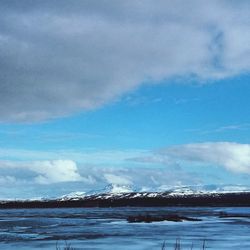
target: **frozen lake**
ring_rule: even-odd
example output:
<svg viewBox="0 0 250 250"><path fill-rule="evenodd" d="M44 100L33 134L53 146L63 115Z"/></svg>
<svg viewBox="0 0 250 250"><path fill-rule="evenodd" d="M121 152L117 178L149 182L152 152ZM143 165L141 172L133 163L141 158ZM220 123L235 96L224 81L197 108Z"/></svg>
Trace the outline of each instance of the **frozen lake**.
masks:
<svg viewBox="0 0 250 250"><path fill-rule="evenodd" d="M0 249L18 249L22 250L37 249L56 249L57 244L62 250L65 245L65 241L75 249L146 249L150 250L155 249L161 249L162 243L166 241L166 249L174 249L174 244L177 238L181 240L182 249L190 249L193 242L193 249L201 249L203 240L206 239L206 249L250 249L250 208L203 208L180 207L174 208L165 207L155 208L85 208L63 209L44 209L0 210ZM140 215L138 214L162 215L171 214L175 214L203 219L202 221L192 222L164 222L142 223L127 223L126 218L130 215ZM221 212L233 214L237 214L239 217L221 218L219 216ZM238 215L245 215L242 218Z"/></svg>

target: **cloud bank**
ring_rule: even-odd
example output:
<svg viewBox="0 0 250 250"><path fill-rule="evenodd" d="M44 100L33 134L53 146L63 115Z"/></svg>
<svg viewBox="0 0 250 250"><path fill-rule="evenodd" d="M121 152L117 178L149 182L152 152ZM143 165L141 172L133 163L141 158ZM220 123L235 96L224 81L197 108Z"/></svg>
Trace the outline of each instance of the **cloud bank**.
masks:
<svg viewBox="0 0 250 250"><path fill-rule="evenodd" d="M164 167L149 168L145 167L134 168L128 167L118 167L92 166L78 164L71 160L55 160L51 161L36 161L32 162L10 161L0 161L0 199L11 198L51 197L60 196L78 190L82 192L99 191L104 191L104 188L112 184L116 191L133 190L143 191L150 190L160 190L167 187L181 185L186 185L191 182L194 184L200 184L200 179L196 176L191 175L182 171L172 171Z"/></svg>
<svg viewBox="0 0 250 250"><path fill-rule="evenodd" d="M250 3L246 1L171 1L159 0L156 5L154 0L138 1L105 0L99 1L52 1L48 0L32 2L28 0L18 1L12 1L2 0L0 6L0 121L21 121L25 122L45 120L99 107L138 87L144 82L155 82L177 76L192 76L204 79L216 79L236 75L250 70L250 36L249 31Z"/></svg>
<svg viewBox="0 0 250 250"><path fill-rule="evenodd" d="M165 190L173 186L212 184L230 184L249 183L250 165L250 144L243 144L227 142L207 142L205 143L187 144L168 147L154 152L148 152L143 154L138 150L138 157L131 158L131 154L118 152L119 157L113 162L114 166L106 164L112 160L112 156L116 158L115 153L109 154L103 153L103 157L96 161L88 159L84 162L79 163L78 161L62 159L58 160L38 160L26 162L19 160L0 161L0 197L18 197L27 194L27 197L40 195L47 196L61 195L79 190L87 192L91 190L101 190L110 183L117 187L122 186L135 187L138 191L143 190ZM208 171L211 167L213 171ZM78 156L78 159L83 159Z"/></svg>
<svg viewBox="0 0 250 250"><path fill-rule="evenodd" d="M177 162L185 161L191 163L207 164L213 165L220 166L230 171L237 173L243 173L250 174L250 144L244 144L225 142L209 142L205 143L190 144L170 147L161 150L158 154L159 159L171 159Z"/></svg>

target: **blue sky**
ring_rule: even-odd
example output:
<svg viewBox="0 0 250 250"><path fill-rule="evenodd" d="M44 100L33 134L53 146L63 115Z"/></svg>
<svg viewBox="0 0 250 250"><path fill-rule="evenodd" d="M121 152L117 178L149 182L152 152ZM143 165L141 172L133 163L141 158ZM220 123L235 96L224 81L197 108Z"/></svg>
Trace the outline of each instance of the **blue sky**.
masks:
<svg viewBox="0 0 250 250"><path fill-rule="evenodd" d="M105 150L116 149L126 150L131 149L144 149L149 150L166 146L193 142L216 141L227 141L243 143L248 143L247 136L250 130L249 111L250 101L249 97L250 89L249 81L250 76L246 75L222 80L216 83L210 82L200 86L198 82L184 79L176 84L174 80L167 81L154 85L143 86L102 107L89 112L84 112L67 117L36 123L11 123L1 123L1 146L8 148L47 150L68 149L72 150L101 149Z"/></svg>
<svg viewBox="0 0 250 250"><path fill-rule="evenodd" d="M173 186L192 185L238 185L249 186L250 162L250 122L249 117L250 97L250 64L249 3L245 1L211 1L203 5L196 1L178 1L174 2L160 1L158 7L151 1L110 1L106 4L102 1L76 1L74 5L66 1L39 1L31 5L26 1L2 1L1 6L4 10L0 15L0 171L0 198L56 196L75 191L87 191L101 188L108 184L130 186L140 190L164 190ZM193 15L186 13L185 9L192 7L194 11Z"/></svg>

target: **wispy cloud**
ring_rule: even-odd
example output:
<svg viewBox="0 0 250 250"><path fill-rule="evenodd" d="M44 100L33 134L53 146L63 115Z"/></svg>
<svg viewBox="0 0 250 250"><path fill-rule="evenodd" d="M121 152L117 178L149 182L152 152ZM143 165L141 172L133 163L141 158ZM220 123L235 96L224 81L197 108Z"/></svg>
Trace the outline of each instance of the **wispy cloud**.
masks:
<svg viewBox="0 0 250 250"><path fill-rule="evenodd" d="M144 96L139 96L129 95L124 98L125 103L129 106L146 105L150 105L160 103L164 100L163 99L162 97L157 97L151 98Z"/></svg>
<svg viewBox="0 0 250 250"><path fill-rule="evenodd" d="M235 131L250 130L250 124L234 124L236 125L231 125L223 126L210 130L204 131L202 132L203 134L216 133L226 132L231 131Z"/></svg>
<svg viewBox="0 0 250 250"><path fill-rule="evenodd" d="M178 98L174 99L174 104L179 105L186 104L192 102L196 102L200 100L199 98L181 98L177 99Z"/></svg>
<svg viewBox="0 0 250 250"><path fill-rule="evenodd" d="M200 134L208 134L221 133L235 131L235 132L240 131L245 131L250 130L250 123L245 123L243 124L234 124L222 126L214 127L216 128L204 129L201 128L197 129L190 129L184 130L187 132L194 132Z"/></svg>
<svg viewBox="0 0 250 250"><path fill-rule="evenodd" d="M82 164L97 165L117 165L126 163L127 159L137 157L141 157L146 155L150 152L147 150L134 149L126 150L103 150L93 149L89 148L80 150L50 150L46 151L38 150L27 150L7 148L0 148L0 159L10 160L14 160L23 161L23 160L30 161L38 161L59 159L63 159L65 160L72 159L72 160Z"/></svg>

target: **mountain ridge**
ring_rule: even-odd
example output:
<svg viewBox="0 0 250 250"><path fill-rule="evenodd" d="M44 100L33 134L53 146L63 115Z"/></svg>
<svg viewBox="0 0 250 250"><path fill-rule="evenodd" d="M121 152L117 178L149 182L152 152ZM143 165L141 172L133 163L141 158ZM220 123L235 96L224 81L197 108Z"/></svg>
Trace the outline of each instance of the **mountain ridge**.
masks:
<svg viewBox="0 0 250 250"><path fill-rule="evenodd" d="M88 193L82 192L71 193L60 197L51 199L27 200L4 200L0 201L0 209L7 208L67 208L80 207L84 208L91 207L123 207L130 206L143 207L166 206L245 206L250 207L250 190L231 190L209 191L193 190L189 188L174 189L160 192L141 192L130 190L125 191L125 189L114 189L110 186L102 191Z"/></svg>
<svg viewBox="0 0 250 250"><path fill-rule="evenodd" d="M141 197L139 196L146 197L144 196L153 197L168 195L170 196L193 195L203 194L206 195L212 194L235 193L239 193L250 192L250 188L246 186L236 185L224 185L218 186L212 185L202 186L180 186L169 188L165 188L165 190L160 190L158 189L154 190L154 189L146 191L138 191L139 189L134 187L130 185L126 185L108 184L105 188L98 190L93 190L89 192L76 192L74 197L74 192L63 196L63 199L70 199L85 198L93 196L104 197L108 198L115 197Z"/></svg>
<svg viewBox="0 0 250 250"><path fill-rule="evenodd" d="M209 195L214 195L236 193L250 193L250 187L246 186L238 185L193 185L179 186L159 188L153 189L141 190L134 186L129 185L108 184L104 188L95 190L87 191L77 191L66 194L56 197L39 197L27 199L0 199L0 201L4 202L27 201L41 201L56 200L61 201L86 199L95 198L99 197L104 199L113 198L117 198L128 197L132 198L145 197L153 198L151 197L178 196L186 196Z"/></svg>

